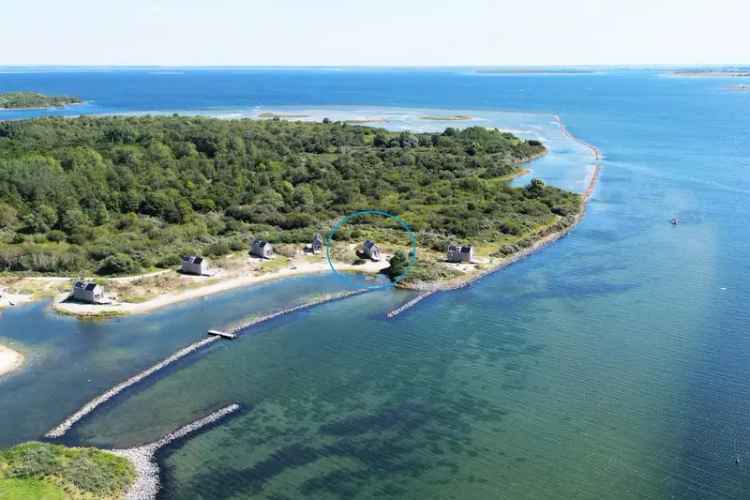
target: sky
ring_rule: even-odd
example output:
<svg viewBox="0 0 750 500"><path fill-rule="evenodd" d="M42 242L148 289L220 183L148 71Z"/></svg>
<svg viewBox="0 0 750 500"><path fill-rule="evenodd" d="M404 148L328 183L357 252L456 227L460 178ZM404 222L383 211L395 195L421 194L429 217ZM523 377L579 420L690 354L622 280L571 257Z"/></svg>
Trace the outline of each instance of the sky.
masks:
<svg viewBox="0 0 750 500"><path fill-rule="evenodd" d="M750 42L747 37L750 20L750 0L383 0L371 1L341 0L37 0L31 1L1 0L0 65L107 65L214 66L248 65L267 66L382 66L653 65L750 64Z"/></svg>

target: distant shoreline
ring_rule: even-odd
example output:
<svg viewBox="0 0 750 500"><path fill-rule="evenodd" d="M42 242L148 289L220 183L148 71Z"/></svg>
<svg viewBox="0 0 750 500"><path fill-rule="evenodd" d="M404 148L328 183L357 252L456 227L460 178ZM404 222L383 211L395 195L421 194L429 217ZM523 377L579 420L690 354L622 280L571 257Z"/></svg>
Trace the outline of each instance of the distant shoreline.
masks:
<svg viewBox="0 0 750 500"><path fill-rule="evenodd" d="M431 121L468 121L474 119L474 117L470 115L456 114L454 115L424 115L419 117L420 120Z"/></svg>
<svg viewBox="0 0 750 500"><path fill-rule="evenodd" d="M684 77L697 78L750 78L750 71L673 71L672 75Z"/></svg>

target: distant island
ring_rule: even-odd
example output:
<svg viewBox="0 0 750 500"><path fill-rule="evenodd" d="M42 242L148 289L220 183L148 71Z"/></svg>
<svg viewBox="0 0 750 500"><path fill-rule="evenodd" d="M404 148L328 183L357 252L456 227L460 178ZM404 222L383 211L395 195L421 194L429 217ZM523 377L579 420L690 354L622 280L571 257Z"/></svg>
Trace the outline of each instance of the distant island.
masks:
<svg viewBox="0 0 750 500"><path fill-rule="evenodd" d="M301 114L289 114L281 113L263 112L258 115L259 118L266 119L282 119L291 120L300 119L304 119L309 117L309 115Z"/></svg>
<svg viewBox="0 0 750 500"><path fill-rule="evenodd" d="M0 93L0 109L24 109L43 108L62 107L68 105L82 103L81 99L77 97L65 96L49 96L35 92L8 92L6 93Z"/></svg>
<svg viewBox="0 0 750 500"><path fill-rule="evenodd" d="M465 121L474 119L471 115L463 115L459 114L457 115L427 115L421 116L418 118L422 120L433 121Z"/></svg>
<svg viewBox="0 0 750 500"><path fill-rule="evenodd" d="M714 77L723 78L732 77L730 78L738 77L742 78L746 77L750 77L750 71L742 70L679 70L672 73L673 75L687 77Z"/></svg>
<svg viewBox="0 0 750 500"><path fill-rule="evenodd" d="M484 68L476 69L474 73L481 74L519 74L517 75L530 74L569 75L589 74L596 73L596 70L591 69L573 68L564 68L560 67L556 68L549 68L541 67L537 68L529 67L524 68Z"/></svg>

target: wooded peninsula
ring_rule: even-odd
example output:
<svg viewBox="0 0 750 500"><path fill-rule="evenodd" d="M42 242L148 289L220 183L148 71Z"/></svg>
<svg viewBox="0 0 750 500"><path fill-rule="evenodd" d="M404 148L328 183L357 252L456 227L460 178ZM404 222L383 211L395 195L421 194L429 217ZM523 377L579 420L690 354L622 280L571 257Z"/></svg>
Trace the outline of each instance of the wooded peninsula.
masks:
<svg viewBox="0 0 750 500"><path fill-rule="evenodd" d="M43 108L60 107L72 104L77 104L82 102L81 98L68 96L49 96L35 92L8 92L6 93L0 93L0 109L24 109Z"/></svg>
<svg viewBox="0 0 750 500"><path fill-rule="evenodd" d="M306 244L316 232L326 233L337 219L356 210L375 208L397 214L416 232L421 256L443 255L450 244L472 242L481 254L504 257L532 245L541 233L570 226L581 209L581 197L534 180L525 187L510 187L510 179L522 171L519 164L546 153L539 141L519 139L510 133L478 127L434 133L395 132L338 122L309 123L274 120L234 120L173 116L169 117L113 117L48 118L0 122L0 271L72 275L89 272L104 275L132 274L178 265L183 255L221 256L248 249L248 242L257 237L278 244ZM355 241L371 235L377 223L365 219L336 233L336 240ZM382 239L392 238L389 227L383 227Z"/></svg>

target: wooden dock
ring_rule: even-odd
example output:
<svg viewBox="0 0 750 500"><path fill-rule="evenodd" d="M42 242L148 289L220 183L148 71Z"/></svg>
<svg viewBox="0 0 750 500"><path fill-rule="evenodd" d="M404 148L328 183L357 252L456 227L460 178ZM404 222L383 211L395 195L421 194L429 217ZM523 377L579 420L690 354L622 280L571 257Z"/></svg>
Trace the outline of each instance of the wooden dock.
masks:
<svg viewBox="0 0 750 500"><path fill-rule="evenodd" d="M208 333L209 336L217 336L232 340L236 338L236 334L234 333L221 331L219 330L209 330Z"/></svg>

